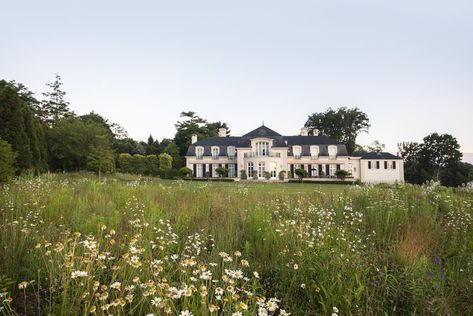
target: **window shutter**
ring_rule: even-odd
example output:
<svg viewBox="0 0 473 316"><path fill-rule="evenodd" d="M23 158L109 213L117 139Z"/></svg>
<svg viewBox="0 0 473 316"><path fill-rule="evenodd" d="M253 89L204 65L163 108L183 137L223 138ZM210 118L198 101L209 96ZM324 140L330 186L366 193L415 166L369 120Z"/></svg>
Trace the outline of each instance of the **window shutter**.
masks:
<svg viewBox="0 0 473 316"><path fill-rule="evenodd" d="M194 178L196 175L197 165L195 164L193 164L193 174Z"/></svg>
<svg viewBox="0 0 473 316"><path fill-rule="evenodd" d="M312 166L310 163L308 166L308 176L311 177L312 177Z"/></svg>
<svg viewBox="0 0 473 316"><path fill-rule="evenodd" d="M318 174L320 177L320 173L323 171L323 167L322 164L319 164L318 167Z"/></svg>
<svg viewBox="0 0 473 316"><path fill-rule="evenodd" d="M330 166L328 163L326 166L326 176L329 176L330 174Z"/></svg>
<svg viewBox="0 0 473 316"><path fill-rule="evenodd" d="M388 169L388 162L386 161L384 161L384 169Z"/></svg>
<svg viewBox="0 0 473 316"><path fill-rule="evenodd" d="M393 161L392 164L392 168L395 169L396 169L396 161Z"/></svg>
<svg viewBox="0 0 473 316"><path fill-rule="evenodd" d="M209 164L209 177L213 177L213 164Z"/></svg>
<svg viewBox="0 0 473 316"><path fill-rule="evenodd" d="M206 164L204 164L202 165L203 169L203 173L202 176L205 177L206 171Z"/></svg>
<svg viewBox="0 0 473 316"><path fill-rule="evenodd" d="M290 166L290 171L293 178L294 178L294 166L292 163Z"/></svg>

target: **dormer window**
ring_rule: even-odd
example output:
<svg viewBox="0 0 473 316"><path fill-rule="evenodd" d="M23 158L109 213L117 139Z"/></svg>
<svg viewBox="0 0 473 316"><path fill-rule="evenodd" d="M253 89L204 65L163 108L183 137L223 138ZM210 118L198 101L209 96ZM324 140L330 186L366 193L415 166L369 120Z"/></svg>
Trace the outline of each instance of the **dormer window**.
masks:
<svg viewBox="0 0 473 316"><path fill-rule="evenodd" d="M227 149L227 153L228 157L233 158L235 157L235 147L233 146L228 146Z"/></svg>
<svg viewBox="0 0 473 316"><path fill-rule="evenodd" d="M329 159L336 159L337 153L337 146L329 146L328 149Z"/></svg>
<svg viewBox="0 0 473 316"><path fill-rule="evenodd" d="M311 156L313 159L317 159L319 155L319 147L317 146L310 146L310 150Z"/></svg>
<svg viewBox="0 0 473 316"><path fill-rule="evenodd" d="M301 157L302 150L301 146L293 146L293 155L295 159L300 159Z"/></svg>
<svg viewBox="0 0 473 316"><path fill-rule="evenodd" d="M196 147L196 157L197 159L201 159L203 158L204 148L202 147Z"/></svg>
<svg viewBox="0 0 473 316"><path fill-rule="evenodd" d="M215 147L217 146L213 147L212 148L211 150L212 156L213 159L218 159L219 153L219 147Z"/></svg>

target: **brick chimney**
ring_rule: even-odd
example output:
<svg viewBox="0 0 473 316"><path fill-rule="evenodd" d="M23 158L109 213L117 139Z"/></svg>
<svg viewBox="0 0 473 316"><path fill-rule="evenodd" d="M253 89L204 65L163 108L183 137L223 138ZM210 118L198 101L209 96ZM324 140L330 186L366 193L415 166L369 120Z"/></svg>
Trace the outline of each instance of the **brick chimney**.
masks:
<svg viewBox="0 0 473 316"><path fill-rule="evenodd" d="M191 144L192 144L196 143L198 139L197 140L197 135L196 134L192 134L191 139Z"/></svg>
<svg viewBox="0 0 473 316"><path fill-rule="evenodd" d="M313 136L318 136L320 133L321 132L317 129L314 129L313 132Z"/></svg>
<svg viewBox="0 0 473 316"><path fill-rule="evenodd" d="M308 129L307 127L303 127L302 129L301 127L300 135L303 136L308 136Z"/></svg>

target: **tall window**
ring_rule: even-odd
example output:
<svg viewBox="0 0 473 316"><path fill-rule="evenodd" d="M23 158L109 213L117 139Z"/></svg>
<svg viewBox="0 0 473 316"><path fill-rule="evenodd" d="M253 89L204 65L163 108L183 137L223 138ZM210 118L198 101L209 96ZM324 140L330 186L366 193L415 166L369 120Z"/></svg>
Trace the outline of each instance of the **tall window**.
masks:
<svg viewBox="0 0 473 316"><path fill-rule="evenodd" d="M396 161L393 161L392 164L392 169L396 169Z"/></svg>
<svg viewBox="0 0 473 316"><path fill-rule="evenodd" d="M317 146L310 146L311 157L314 159L318 158L319 154L319 147Z"/></svg>
<svg viewBox="0 0 473 316"><path fill-rule="evenodd" d="M212 157L213 159L217 159L219 155L219 147L212 147Z"/></svg>
<svg viewBox="0 0 473 316"><path fill-rule="evenodd" d="M276 178L277 169L276 164L277 163L272 163L271 166L271 176L272 178Z"/></svg>
<svg viewBox="0 0 473 316"><path fill-rule="evenodd" d="M196 147L196 157L197 159L201 159L203 156L204 148L202 147Z"/></svg>
<svg viewBox="0 0 473 316"><path fill-rule="evenodd" d="M388 161L384 161L384 169L388 169Z"/></svg>
<svg viewBox="0 0 473 316"><path fill-rule="evenodd" d="M253 175L254 165L253 167L253 162L248 162L247 169L247 173L248 177L252 177Z"/></svg>
<svg viewBox="0 0 473 316"><path fill-rule="evenodd" d="M232 159L235 155L235 147L233 146L228 146L227 149L227 154L229 158L230 156Z"/></svg>
<svg viewBox="0 0 473 316"><path fill-rule="evenodd" d="M293 146L293 155L295 159L297 159L301 158L301 150L302 152L301 146Z"/></svg>
<svg viewBox="0 0 473 316"><path fill-rule="evenodd" d="M219 177L219 175L216 170L219 166L219 164L213 164L211 165L212 167L212 177L215 178Z"/></svg>
<svg viewBox="0 0 473 316"><path fill-rule="evenodd" d="M265 164L264 162L263 162L259 162L258 167L258 177L262 178L263 176L264 178Z"/></svg>
<svg viewBox="0 0 473 316"><path fill-rule="evenodd" d="M269 154L269 142L257 142L256 145L256 155L259 156L268 156Z"/></svg>
<svg viewBox="0 0 473 316"><path fill-rule="evenodd" d="M196 167L196 177L201 178L203 177L203 164L197 164Z"/></svg>
<svg viewBox="0 0 473 316"><path fill-rule="evenodd" d="M370 161L368 161L368 169L372 169L372 162Z"/></svg>
<svg viewBox="0 0 473 316"><path fill-rule="evenodd" d="M380 161L376 161L376 169L380 169Z"/></svg>
<svg viewBox="0 0 473 316"><path fill-rule="evenodd" d="M231 178L235 177L235 164L229 164L228 167L228 176Z"/></svg>
<svg viewBox="0 0 473 316"><path fill-rule="evenodd" d="M335 176L337 168L337 165L335 164L330 164L330 176Z"/></svg>

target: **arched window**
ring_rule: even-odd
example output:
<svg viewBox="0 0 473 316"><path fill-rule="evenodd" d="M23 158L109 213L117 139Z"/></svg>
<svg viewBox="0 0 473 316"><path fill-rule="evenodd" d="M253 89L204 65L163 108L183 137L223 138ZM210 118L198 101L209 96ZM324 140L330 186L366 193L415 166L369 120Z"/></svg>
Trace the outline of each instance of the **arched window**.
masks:
<svg viewBox="0 0 473 316"><path fill-rule="evenodd" d="M258 177L262 178L263 176L264 178L265 164L264 162L263 162L259 162L258 167Z"/></svg>
<svg viewBox="0 0 473 316"><path fill-rule="evenodd" d="M247 173L248 177L252 177L253 175L253 171L254 167L253 166L253 162L248 162L247 167Z"/></svg>

